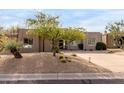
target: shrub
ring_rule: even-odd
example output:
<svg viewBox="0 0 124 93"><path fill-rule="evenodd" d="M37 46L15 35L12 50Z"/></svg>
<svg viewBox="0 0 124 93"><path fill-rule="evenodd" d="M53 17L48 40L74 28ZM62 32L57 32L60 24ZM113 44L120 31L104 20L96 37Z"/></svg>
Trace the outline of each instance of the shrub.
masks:
<svg viewBox="0 0 124 93"><path fill-rule="evenodd" d="M59 58L59 59L63 59L64 57L64 55L60 55Z"/></svg>
<svg viewBox="0 0 124 93"><path fill-rule="evenodd" d="M22 47L21 43L17 43L15 40L11 40L7 42L4 44L4 46L6 50L10 50L17 49L17 50L21 48Z"/></svg>
<svg viewBox="0 0 124 93"><path fill-rule="evenodd" d="M76 57L78 55L75 54L70 55Z"/></svg>
<svg viewBox="0 0 124 93"><path fill-rule="evenodd" d="M70 58L66 56L65 59L68 61L66 62L71 62L71 59Z"/></svg>
<svg viewBox="0 0 124 93"><path fill-rule="evenodd" d="M97 42L96 46L96 50L106 50L107 48L106 49L106 44L102 42Z"/></svg>
<svg viewBox="0 0 124 93"><path fill-rule="evenodd" d="M66 63L67 61L67 60L63 58L64 59L59 60L63 63Z"/></svg>
<svg viewBox="0 0 124 93"><path fill-rule="evenodd" d="M22 56L19 51L19 50L22 46L22 44L17 42L14 40L7 40L9 41L5 41L3 44L5 50L10 50L10 51L15 57L16 58L22 58Z"/></svg>
<svg viewBox="0 0 124 93"><path fill-rule="evenodd" d="M65 55L65 59L68 59L67 55L66 57Z"/></svg>
<svg viewBox="0 0 124 93"><path fill-rule="evenodd" d="M61 55L59 56L60 62L64 63L71 62L71 61L67 56Z"/></svg>
<svg viewBox="0 0 124 93"><path fill-rule="evenodd" d="M60 62L64 63L71 62L71 60L68 56L64 56L63 54L59 56L59 58Z"/></svg>
<svg viewBox="0 0 124 93"><path fill-rule="evenodd" d="M83 44L78 44L78 48L81 50L83 50Z"/></svg>
<svg viewBox="0 0 124 93"><path fill-rule="evenodd" d="M68 58L67 60L66 58L67 62L71 62L71 59Z"/></svg>

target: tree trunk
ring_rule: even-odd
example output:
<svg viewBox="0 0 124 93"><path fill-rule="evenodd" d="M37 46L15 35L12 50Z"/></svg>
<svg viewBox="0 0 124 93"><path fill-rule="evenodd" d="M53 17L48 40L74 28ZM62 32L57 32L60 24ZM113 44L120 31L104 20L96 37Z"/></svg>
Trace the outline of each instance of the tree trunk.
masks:
<svg viewBox="0 0 124 93"><path fill-rule="evenodd" d="M39 35L39 52L41 52L41 37Z"/></svg>
<svg viewBox="0 0 124 93"><path fill-rule="evenodd" d="M45 38L43 38L43 52L45 52Z"/></svg>
<svg viewBox="0 0 124 93"><path fill-rule="evenodd" d="M3 43L0 39L0 52L4 49L3 44Z"/></svg>
<svg viewBox="0 0 124 93"><path fill-rule="evenodd" d="M52 40L52 46L53 56L56 56L56 44L54 40Z"/></svg>
<svg viewBox="0 0 124 93"><path fill-rule="evenodd" d="M65 50L69 49L68 48L68 43L69 42L65 41Z"/></svg>
<svg viewBox="0 0 124 93"><path fill-rule="evenodd" d="M55 58L56 55L56 51L53 51L53 55Z"/></svg>
<svg viewBox="0 0 124 93"><path fill-rule="evenodd" d="M116 39L115 43L118 48L120 48L121 47L119 43L119 39Z"/></svg>
<svg viewBox="0 0 124 93"><path fill-rule="evenodd" d="M12 49L11 52L14 56L16 58L22 58L22 56L18 50L16 49Z"/></svg>

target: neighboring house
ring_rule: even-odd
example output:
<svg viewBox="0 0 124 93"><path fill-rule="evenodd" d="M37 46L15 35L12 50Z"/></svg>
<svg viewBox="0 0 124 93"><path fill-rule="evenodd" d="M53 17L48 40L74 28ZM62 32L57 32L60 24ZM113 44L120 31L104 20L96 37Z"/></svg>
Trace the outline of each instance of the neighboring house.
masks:
<svg viewBox="0 0 124 93"><path fill-rule="evenodd" d="M102 37L102 41L106 44L107 48L111 48L115 47L114 40L112 36L105 31Z"/></svg>
<svg viewBox="0 0 124 93"><path fill-rule="evenodd" d="M102 33L98 32L86 32L85 35L86 35L86 39L83 39L85 40L78 42L80 41L77 42L75 41L70 44L69 45L69 49L73 49L78 50L79 49L78 44L82 44L83 46L83 50L95 50L96 44L98 42L102 42Z"/></svg>
<svg viewBox="0 0 124 93"><path fill-rule="evenodd" d="M14 34L14 37L17 37L17 41L22 42L23 44L23 49L22 47L21 52L43 52L43 41L42 39L40 43L39 40L39 38L35 36L30 36L26 34L27 30L28 29L18 29L16 34ZM79 49L78 44L82 44L83 46L83 50L95 50L96 44L98 42L102 42L102 33L98 32L88 32L84 33L86 34L86 39L82 41L74 41L68 45L68 49L74 50L78 50ZM44 50L46 52L48 52L52 50L52 48L49 40L45 39ZM64 49L64 45L65 45L63 40L60 40L59 45L61 49Z"/></svg>
<svg viewBox="0 0 124 93"><path fill-rule="evenodd" d="M86 40L83 41L84 49L85 50L95 50L96 48L96 43L98 42L102 42L102 33L98 32L86 32Z"/></svg>
<svg viewBox="0 0 124 93"><path fill-rule="evenodd" d="M114 39L110 34L105 31L105 33L103 35L102 40L107 46L107 48L117 48L116 43L115 45ZM122 46L124 45L124 34L119 35L121 36L119 40L119 45ZM119 49L119 46L118 47Z"/></svg>

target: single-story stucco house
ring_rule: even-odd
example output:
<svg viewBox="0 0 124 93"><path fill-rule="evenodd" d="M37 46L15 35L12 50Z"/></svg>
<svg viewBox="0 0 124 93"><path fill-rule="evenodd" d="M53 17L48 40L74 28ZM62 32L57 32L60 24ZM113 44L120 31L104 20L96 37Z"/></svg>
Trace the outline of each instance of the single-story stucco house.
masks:
<svg viewBox="0 0 124 93"><path fill-rule="evenodd" d="M43 45L43 40L39 40L39 38L34 36L30 36L26 34L26 33L28 29L18 29L16 34L10 34L11 38L14 36L17 40L18 43L18 41L23 43L24 46L23 47L20 51L23 52L41 52L45 51L43 52L48 52L52 50L52 48L49 40L45 39L44 46ZM101 39L103 39L103 37L102 33L98 32L87 32L85 33L86 35L86 39L82 41L77 41L79 42L75 41L73 42L68 45L68 49L74 50L78 50L79 49L78 44L82 44L83 45L83 49L81 49L86 51L87 49L88 51L91 50L95 50L96 44L98 42L106 41ZM60 49L64 49L64 41L62 40L60 40L59 45L60 45Z"/></svg>

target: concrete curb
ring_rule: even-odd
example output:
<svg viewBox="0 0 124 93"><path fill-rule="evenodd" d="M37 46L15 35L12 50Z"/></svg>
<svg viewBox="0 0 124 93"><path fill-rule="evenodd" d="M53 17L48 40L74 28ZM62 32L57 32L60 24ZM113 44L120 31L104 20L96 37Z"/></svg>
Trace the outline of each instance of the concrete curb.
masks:
<svg viewBox="0 0 124 93"><path fill-rule="evenodd" d="M100 79L98 80L102 79L106 80L119 79L123 80L124 78L124 73L44 73L40 74L0 74L0 81L11 81L26 80L96 80Z"/></svg>

